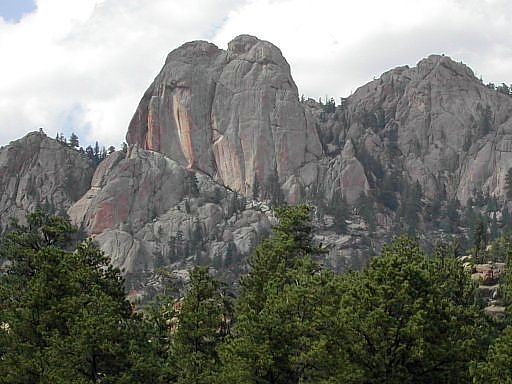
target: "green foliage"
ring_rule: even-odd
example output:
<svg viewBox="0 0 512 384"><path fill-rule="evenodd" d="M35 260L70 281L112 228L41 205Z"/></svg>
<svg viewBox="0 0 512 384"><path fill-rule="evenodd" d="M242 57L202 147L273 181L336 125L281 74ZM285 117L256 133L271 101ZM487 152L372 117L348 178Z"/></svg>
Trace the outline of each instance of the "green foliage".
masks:
<svg viewBox="0 0 512 384"><path fill-rule="evenodd" d="M78 148L79 146L79 140L78 136L74 133L72 133L69 139L69 143L70 147L74 148Z"/></svg>
<svg viewBox="0 0 512 384"><path fill-rule="evenodd" d="M374 232L376 228L375 208L375 204L372 198L363 192L362 191L356 203L356 206L358 210L360 215L365 221L368 225L368 229L370 233Z"/></svg>
<svg viewBox="0 0 512 384"><path fill-rule="evenodd" d="M492 129L493 123L493 118L492 111L489 105L488 105L483 109L480 108L481 118L480 116L479 128L479 132L480 136L484 136L488 134Z"/></svg>
<svg viewBox="0 0 512 384"><path fill-rule="evenodd" d="M503 304L508 305L512 305L512 240L509 235L502 238L505 246L504 249L502 247L502 257L506 264L506 269L505 273L502 277L500 283L500 294L502 298ZM493 248L494 251L494 245Z"/></svg>
<svg viewBox="0 0 512 384"><path fill-rule="evenodd" d="M217 347L230 332L230 322L233 317L231 300L224 286L218 281L210 277L206 267L196 267L191 273L189 286L180 311L177 317L177 330L173 336L171 346L174 363L176 367L177 383L211 383L219 366L219 358L217 352Z"/></svg>
<svg viewBox="0 0 512 384"><path fill-rule="evenodd" d="M337 234L347 233L348 228L346 222L350 217L350 207L347 202L344 196L343 197L341 193L338 189L334 194L328 208L333 215L334 221L334 228Z"/></svg>
<svg viewBox="0 0 512 384"><path fill-rule="evenodd" d="M106 257L89 241L76 245L72 227L67 220L39 212L29 216L27 226L17 226L3 238L0 248L0 259L6 260L0 282L0 383L229 383L330 383L370 384L375 383L508 383L512 369L510 354L512 332L507 327L493 343L499 327L485 316L475 297L475 287L457 259L458 243L440 244L429 257L408 237L398 237L362 271L339 275L321 268L313 259L322 250L314 245L309 206L277 208L278 224L274 227L272 237L262 242L249 260L249 273L240 280L240 294L236 302L222 283L210 276L207 267L197 267L192 271L185 298L160 297L142 313L134 313L125 296L119 271L111 267ZM510 271L511 240L506 236L493 242L488 256L493 260L506 260ZM509 273L501 281L503 302L510 303ZM372 209L373 201L363 194L358 201L359 212ZM170 246L177 252L185 236L178 230ZM422 191L416 187L405 194L419 201ZM233 242L227 245L228 253L237 251ZM234 254L223 260L227 265ZM199 238L200 232L188 236Z"/></svg>
<svg viewBox="0 0 512 384"><path fill-rule="evenodd" d="M0 322L10 330L2 334L0 347L1 355L0 359L1 383L64 383L111 382L130 376L130 370L134 366L131 357L137 354L130 346L135 343L130 338L134 323L130 304L125 299L123 281L118 270L111 267L106 257L89 241L82 243L73 251L73 227L62 217L48 216L39 211L28 216L28 226L17 226L3 238L0 250L0 259L7 260L7 265L0 279Z"/></svg>
<svg viewBox="0 0 512 384"><path fill-rule="evenodd" d="M185 174L184 181L184 188L185 194L189 195L193 197L197 197L199 193L199 190L197 177L195 173L191 171L190 171Z"/></svg>
<svg viewBox="0 0 512 384"><path fill-rule="evenodd" d="M505 178L505 187L506 195L507 199L512 200L512 168L508 168L510 169L508 170Z"/></svg>
<svg viewBox="0 0 512 384"><path fill-rule="evenodd" d="M396 192L400 191L401 181L397 174L386 174L384 177L378 198L381 203L387 208L395 212L399 206L398 201L396 197Z"/></svg>
<svg viewBox="0 0 512 384"><path fill-rule="evenodd" d="M364 383L456 383L469 382L468 365L472 358L477 357L482 337L481 316L479 309L473 305L473 289L468 277L454 259L428 259L421 251L415 242L402 236L385 248L381 256L373 259L369 267L362 272L349 274L345 282L346 291L341 300L341 306L338 318L341 333L346 339L345 343L350 361L363 373Z"/></svg>
<svg viewBox="0 0 512 384"><path fill-rule="evenodd" d="M236 324L233 337L222 349L223 363L221 382L272 383L294 383L319 382L333 372L331 366L341 364L340 355L331 353L336 346L332 339L327 338L332 325L334 304L338 292L334 293L329 273L320 272L310 256L318 251L311 241L312 229L309 219L310 211L305 205L278 210L279 223L274 229L272 238L263 242L249 261L251 269L249 274L241 279L241 292L236 309Z"/></svg>
<svg viewBox="0 0 512 384"><path fill-rule="evenodd" d="M326 102L323 106L322 104L322 111L325 113L334 113L336 108L335 101L333 97L329 98L329 100L326 96Z"/></svg>
<svg viewBox="0 0 512 384"><path fill-rule="evenodd" d="M507 84L503 83L502 84L497 86L496 89L496 91L503 94L508 96L512 96L512 83L509 87Z"/></svg>
<svg viewBox="0 0 512 384"><path fill-rule="evenodd" d="M253 200L257 200L259 199L260 191L260 187L258 179L255 174L252 186L252 198Z"/></svg>
<svg viewBox="0 0 512 384"><path fill-rule="evenodd" d="M413 237L416 233L417 227L419 222L420 216L423 206L421 200L423 196L422 188L417 180L416 183L412 185L407 184L402 195L402 200L400 206L400 214L403 219L406 226L407 233Z"/></svg>
<svg viewBox="0 0 512 384"><path fill-rule="evenodd" d="M269 173L265 179L265 185L266 189L265 196L266 199L270 200L272 205L277 206L284 202L284 196L281 189L277 173L277 169L273 172Z"/></svg>
<svg viewBox="0 0 512 384"><path fill-rule="evenodd" d="M493 344L489 349L487 356L486 361L475 364L472 368L472 374L474 378L473 384L508 384L512 383L512 327L508 326L502 334Z"/></svg>

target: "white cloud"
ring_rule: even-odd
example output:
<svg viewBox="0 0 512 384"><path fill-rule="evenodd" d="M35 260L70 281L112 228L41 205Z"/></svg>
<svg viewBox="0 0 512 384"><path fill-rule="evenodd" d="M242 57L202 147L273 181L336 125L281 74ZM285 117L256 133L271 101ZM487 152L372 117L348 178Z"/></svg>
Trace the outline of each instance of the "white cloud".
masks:
<svg viewBox="0 0 512 384"><path fill-rule="evenodd" d="M143 1L137 0L37 0L37 12L26 16L17 24L10 24L0 19L0 46L2 53L0 65L0 145L5 143L41 126L52 136L58 131L78 132L84 143L98 140L106 145L113 144L117 146L123 141L128 124L141 96L160 69L168 52L187 41L197 39L211 39L215 29L237 4L231 0L196 0L192 2L160 0Z"/></svg>
<svg viewBox="0 0 512 384"><path fill-rule="evenodd" d="M391 68L402 65L414 65L422 58L432 53L444 53L468 64L487 81L500 82L512 82L512 76L509 70L512 66L512 28L512 2L505 0L390 0L386 1L372 0L292 0L272 1L251 1L247 6L232 13L213 41L223 45L242 30L279 45L290 64L300 92L308 96L318 97L326 95L338 97L345 96L374 77Z"/></svg>
<svg viewBox="0 0 512 384"><path fill-rule="evenodd" d="M507 0L357 0L254 0L250 1L232 0L37 0L37 11L25 16L18 24L7 23L0 18L0 145L42 125L51 136L58 131L78 132L84 143L97 140L106 145L118 145L123 140L130 119L143 93L161 67L168 52L185 42L196 39L211 40L222 48L237 34L248 33L270 41L279 46L290 63L299 91L307 96L345 96L362 84L392 67L406 64L411 65L431 53L444 53L465 62L487 81L511 83L512 61L512 3Z"/></svg>

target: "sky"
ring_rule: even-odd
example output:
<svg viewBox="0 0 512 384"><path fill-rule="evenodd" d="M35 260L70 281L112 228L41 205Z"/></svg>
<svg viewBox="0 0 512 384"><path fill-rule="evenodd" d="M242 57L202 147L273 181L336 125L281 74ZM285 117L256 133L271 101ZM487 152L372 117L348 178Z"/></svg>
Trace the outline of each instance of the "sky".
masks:
<svg viewBox="0 0 512 384"><path fill-rule="evenodd" d="M52 138L59 131L67 137L73 132L77 133L83 146L98 141L103 145L119 147L124 140L128 125L141 97L161 68L168 52L190 40L209 40L225 50L229 41L240 34L250 34L271 42L279 47L291 66L292 74L301 94L307 97L347 97L360 86L392 68L401 65L413 66L424 57L434 53L447 55L470 66L484 82L512 84L512 0L198 0L0 0L0 146L42 127Z"/></svg>

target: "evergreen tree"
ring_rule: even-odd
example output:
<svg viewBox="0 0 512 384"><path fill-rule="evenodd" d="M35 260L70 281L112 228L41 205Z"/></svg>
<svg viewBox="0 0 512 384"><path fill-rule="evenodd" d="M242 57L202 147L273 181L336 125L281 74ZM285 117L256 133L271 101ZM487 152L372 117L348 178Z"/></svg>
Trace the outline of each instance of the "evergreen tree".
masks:
<svg viewBox="0 0 512 384"><path fill-rule="evenodd" d="M505 188L506 196L508 200L512 200L512 168L508 168L510 169L508 170L505 178Z"/></svg>
<svg viewBox="0 0 512 384"><path fill-rule="evenodd" d="M74 148L78 148L79 146L79 141L78 136L74 133L72 133L69 139L69 143L70 147Z"/></svg>
<svg viewBox="0 0 512 384"><path fill-rule="evenodd" d="M204 267L197 267L191 272L188 290L177 318L177 328L172 340L172 358L176 367L177 383L187 384L192 383L203 383L208 384L212 382L219 367L219 359L217 351L217 347L229 333L229 324L233 317L231 301L221 283L209 276L208 269Z"/></svg>
<svg viewBox="0 0 512 384"><path fill-rule="evenodd" d="M95 142L94 151L94 158L99 164L101 154L99 145L98 141Z"/></svg>
<svg viewBox="0 0 512 384"><path fill-rule="evenodd" d="M368 229L370 233L374 232L376 228L376 218L375 216L376 212L374 202L372 198L368 196L362 191L356 203L356 207L357 207L360 215L365 221L368 225Z"/></svg>
<svg viewBox="0 0 512 384"><path fill-rule="evenodd" d="M340 292L333 288L332 274L320 271L310 256L317 251L311 240L312 228L309 222L310 209L302 206L277 210L279 224L274 228L272 238L263 242L249 260L250 272L241 279L241 293L237 303L236 314L237 323L233 331L235 336L222 348L223 370L219 380L223 382L268 383L316 383L334 376L335 367L343 366L344 357L337 352L339 347L337 342L328 336L333 324L335 301Z"/></svg>
<svg viewBox="0 0 512 384"><path fill-rule="evenodd" d="M413 185L407 185L403 194L402 199L400 213L404 220L406 225L408 235L415 236L420 216L419 215L422 208L422 204L421 200L423 195L421 186L418 181Z"/></svg>
<svg viewBox="0 0 512 384"><path fill-rule="evenodd" d="M380 190L379 199L382 204L390 210L395 211L399 206L396 196L396 192L399 188L399 182L391 175L385 175Z"/></svg>
<svg viewBox="0 0 512 384"><path fill-rule="evenodd" d="M360 383L470 383L468 367L472 358L479 359L483 350L486 333L479 308L474 306L473 286L468 276L456 259L427 259L415 242L407 238L399 238L389 246L385 247L381 256L373 259L368 269L347 275L338 319L340 337L345 337L344 344L351 362L361 371L364 379Z"/></svg>
<svg viewBox="0 0 512 384"><path fill-rule="evenodd" d="M338 189L334 194L331 201L329 205L329 209L332 213L334 218L334 226L335 230L338 234L347 233L348 229L346 221L350 218L350 208L344 196L343 197L341 193Z"/></svg>
<svg viewBox="0 0 512 384"><path fill-rule="evenodd" d="M282 204L284 200L284 197L280 186L279 181L276 170L273 172L268 174L265 181L265 185L267 189L266 198L271 201L272 205L276 206Z"/></svg>
<svg viewBox="0 0 512 384"><path fill-rule="evenodd" d="M473 382L475 384L512 384L512 326L508 326L499 337L495 341L488 350L486 361L474 364L472 368Z"/></svg>
<svg viewBox="0 0 512 384"><path fill-rule="evenodd" d="M479 130L480 136L484 136L488 134L492 129L493 119L492 115L492 111L489 105L488 105L484 108L486 109L481 110L481 115L480 119Z"/></svg>
<svg viewBox="0 0 512 384"><path fill-rule="evenodd" d="M90 146L91 145L87 146L85 151L86 155L90 160L95 161L94 151L92 147Z"/></svg>
<svg viewBox="0 0 512 384"><path fill-rule="evenodd" d="M27 217L28 226L17 226L3 238L0 248L0 259L7 260L7 266L0 278L0 323L8 326L9 332L0 336L0 367L2 383L71 383L114 382L122 377L130 377L130 372L134 365L131 357L137 354L131 347L141 340L130 340L131 330L136 329L130 304L126 301L120 272L110 266L109 261L90 241L80 244L74 252L73 228L65 218L46 215L39 211Z"/></svg>
<svg viewBox="0 0 512 384"><path fill-rule="evenodd" d="M260 188L258 179L255 174L252 187L252 199L254 200L259 200Z"/></svg>
<svg viewBox="0 0 512 384"><path fill-rule="evenodd" d="M475 230L474 239L474 253L476 262L483 262L485 254L485 250L487 246L487 227L486 223L481 216L478 220Z"/></svg>

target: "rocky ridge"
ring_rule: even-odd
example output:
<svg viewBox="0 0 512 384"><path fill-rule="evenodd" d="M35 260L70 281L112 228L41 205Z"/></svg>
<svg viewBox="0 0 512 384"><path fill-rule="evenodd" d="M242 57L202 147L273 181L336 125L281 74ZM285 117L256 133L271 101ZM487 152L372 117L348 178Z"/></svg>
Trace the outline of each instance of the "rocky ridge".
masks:
<svg viewBox="0 0 512 384"><path fill-rule="evenodd" d="M163 68L145 93L132 119L127 134L128 152L114 152L95 169L75 151L36 134L32 134L0 151L0 167L2 185L27 185L22 188L7 187L0 207L8 214L20 215L42 201L43 194L30 199L29 186L40 186L51 203L68 211L73 221L94 237L116 266L123 268L133 286L146 282L163 266L181 270L199 262L236 275L243 266L243 260L268 233L273 219L271 207L283 201L312 203L317 207L315 217L319 241L331 245L325 263L337 269L358 267L393 234L394 229L404 230L404 208L413 186L422 207L439 203L443 210L448 201L458 200L463 203L483 192L499 200L505 207L505 174L512 165L512 98L484 85L468 67L445 56L434 55L420 61L415 68L399 67L364 85L338 105L300 99L288 65L280 50L270 43L251 36L243 35L235 38L225 51L208 42L198 41L185 44L169 54ZM33 166L35 159L47 159L46 147L51 148L66 167L57 173L52 159L41 169ZM432 216L421 207L413 220L419 230L426 229ZM335 227L341 196L350 211L344 216L341 230ZM371 215L363 215L362 198ZM21 157L19 148L27 148L28 154ZM73 190L62 187L72 180ZM35 173L45 175L33 182ZM36 138L46 145L32 144ZM48 185L42 186L41 180L48 180Z"/></svg>
<svg viewBox="0 0 512 384"><path fill-rule="evenodd" d="M89 188L95 168L94 164L83 154L47 137L44 133L34 132L0 149L0 232L6 229L12 217L23 224L27 212L31 212L38 207L50 209L64 214Z"/></svg>

